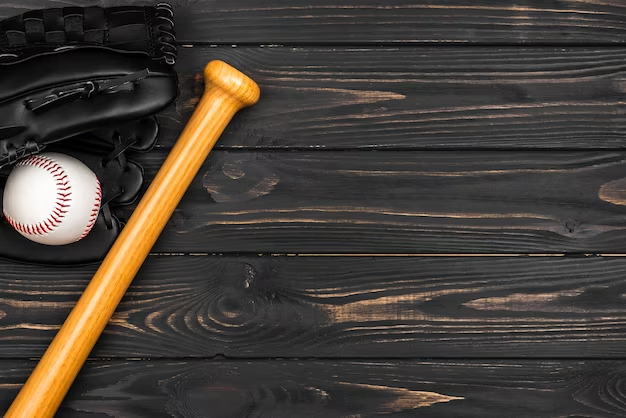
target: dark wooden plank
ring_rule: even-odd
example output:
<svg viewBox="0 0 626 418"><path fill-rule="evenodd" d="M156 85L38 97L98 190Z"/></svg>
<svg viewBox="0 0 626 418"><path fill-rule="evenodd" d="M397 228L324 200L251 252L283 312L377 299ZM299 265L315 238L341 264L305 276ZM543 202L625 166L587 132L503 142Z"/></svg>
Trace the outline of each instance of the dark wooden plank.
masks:
<svg viewBox="0 0 626 418"><path fill-rule="evenodd" d="M186 361L107 361L89 362L70 391L59 411L58 418L81 417L243 417L322 417L326 418L367 417L526 417L530 418L579 417L610 418L626 416L622 384L626 376L626 364L622 361L462 361L455 362L419 361L358 362L354 361ZM0 366L0 410L6 410L35 364L27 361L1 361Z"/></svg>
<svg viewBox="0 0 626 418"><path fill-rule="evenodd" d="M194 47L182 48L177 69L180 75L181 95L176 104L162 114L163 128L160 145L169 149L181 132L204 89L201 70L211 59L223 59L247 72L262 86L262 99L257 105L238 114L219 141L220 148L382 148L422 149L430 148L624 148L626 122L623 99L626 88L626 48L530 48L522 47L500 48L433 47L413 48L223 48Z"/></svg>
<svg viewBox="0 0 626 418"><path fill-rule="evenodd" d="M346 152L258 152L214 151L198 173L154 248L155 253L321 253L325 254L454 253L626 253L626 152L556 152L520 151L498 152L457 151L381 152L352 151ZM146 171L146 187L164 161L167 151L156 150L139 158ZM130 218L134 205L115 211L123 220Z"/></svg>
<svg viewBox="0 0 626 418"><path fill-rule="evenodd" d="M155 246L157 252L242 253L421 253L553 253L572 252L595 253L626 253L626 154L614 152L518 152L397 152L252 152L216 151L211 154L186 193L170 223ZM149 180L161 166L166 152L155 151L141 157ZM120 212L122 218L130 217L132 206Z"/></svg>
<svg viewBox="0 0 626 418"><path fill-rule="evenodd" d="M256 0L236 0L225 3L208 0L170 0L176 11L177 30L180 42L204 42L214 44L250 43L255 44L316 44L403 43L416 44L431 43L526 44L530 43L589 44L605 43L610 44L624 43L626 36L624 21L626 5L618 0L537 0L520 2L513 0L438 0L422 1L390 0L383 2L376 0L318 0L314 2L299 0L276 0L260 2ZM34 8L51 7L50 2L42 0L25 0L3 4L0 8L0 16L7 16ZM76 0L56 0L52 6L88 5L95 4L103 5L154 4L154 1L102 0L97 2Z"/></svg>
<svg viewBox="0 0 626 418"><path fill-rule="evenodd" d="M203 90L202 69L211 59L223 59L248 73L262 86L262 100L236 117L218 143L223 148L409 148L624 148L626 123L623 101L626 84L626 48L468 48L458 47L436 48L212 48L182 48L179 66L181 96L175 105L162 115L164 130L160 143L164 147L171 147L188 120Z"/></svg>
<svg viewBox="0 0 626 418"><path fill-rule="evenodd" d="M438 358L556 357L561 358L624 358L626 354L626 308L624 304L626 258L498 257L265 257L151 256L134 282L92 354L97 357L208 357L221 354L231 357L259 358L264 357L395 358L433 357ZM0 268L0 357L36 357L41 356L91 277L95 268L36 268L19 264L1 263Z"/></svg>

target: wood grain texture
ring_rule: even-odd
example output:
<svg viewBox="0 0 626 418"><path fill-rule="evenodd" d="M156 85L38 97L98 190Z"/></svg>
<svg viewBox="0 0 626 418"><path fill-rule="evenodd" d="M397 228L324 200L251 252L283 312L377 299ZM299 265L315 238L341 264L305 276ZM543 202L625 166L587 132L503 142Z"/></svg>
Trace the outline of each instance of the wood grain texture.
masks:
<svg viewBox="0 0 626 418"><path fill-rule="evenodd" d="M325 44L400 43L419 44L428 43L527 44L531 43L552 44L622 44L626 39L624 20L626 5L618 0L436 0L424 1L390 0L383 2L375 0L318 0L313 3L301 0L273 0L260 3L255 0L236 0L225 3L211 0L169 0L175 9L178 36L181 43L200 42L214 44ZM115 0L86 1L72 0L55 0L53 6L45 0L24 0L20 2L4 3L0 8L0 16L4 17L33 8L99 4L106 6L134 4L155 4L148 0L133 1Z"/></svg>
<svg viewBox="0 0 626 418"><path fill-rule="evenodd" d="M58 414L57 418L108 417L141 418L146 417L215 418L274 417L278 418L305 417L343 418L348 417L493 417L500 416L526 418L579 417L606 418L625 416L623 385L626 378L626 364L622 361L461 361L449 362L427 361L341 361L223 361L181 360L177 361L110 361L90 362L73 387ZM1 361L0 366L0 410L4 410L34 363L25 361Z"/></svg>
<svg viewBox="0 0 626 418"><path fill-rule="evenodd" d="M626 253L626 198L620 185L626 177L626 153L565 151L553 152L525 151L391 152L256 152L214 151L191 185L152 251L168 253L322 253L326 254L453 253ZM140 157L149 181L162 164L166 151L155 151ZM123 220L133 211L131 206L119 212Z"/></svg>
<svg viewBox="0 0 626 418"><path fill-rule="evenodd" d="M161 254L149 257L106 329L60 412L60 417L291 417L295 416L348 417L382 416L483 417L625 416L626 322L624 273L626 257L382 257L368 254L437 253L626 253L626 155L624 149L624 76L626 3L614 0L434 0L424 2L357 0L336 2L175 0L182 95L164 114L160 149L139 158L151 181L204 91L200 70L210 59L223 59L250 74L265 91L260 105L235 117L212 157L205 163L154 249ZM0 276L0 410L5 411L28 376L42 354L94 274L96 266L41 268L1 261ZM0 18L35 8L95 4L76 0L27 0L0 4ZM240 253L337 253L337 257L251 256ZM130 4L120 0L100 0L104 7ZM127 220L134 206L119 214ZM293 356L292 361L262 359Z"/></svg>
<svg viewBox="0 0 626 418"><path fill-rule="evenodd" d="M166 148L171 146L184 126L203 91L202 68L210 59L222 59L242 69L261 85L264 93L259 104L237 116L218 143L218 148L289 148L332 149L363 148L368 149L487 148L623 148L626 144L624 98L626 90L626 48L530 48L524 47L502 48L431 47L409 48L223 48L194 47L181 49L177 70L180 77L181 95L177 102L161 115L163 130L159 145Z"/></svg>
<svg viewBox="0 0 626 418"><path fill-rule="evenodd" d="M626 263L625 258L511 257L255 257L151 256L136 278L91 355L95 357L169 357L210 357L221 354L241 358L281 357L376 358L534 358L624 358L626 354L626 285L623 279ZM93 274L91 267L37 269L19 264L0 264L0 357L40 357Z"/></svg>

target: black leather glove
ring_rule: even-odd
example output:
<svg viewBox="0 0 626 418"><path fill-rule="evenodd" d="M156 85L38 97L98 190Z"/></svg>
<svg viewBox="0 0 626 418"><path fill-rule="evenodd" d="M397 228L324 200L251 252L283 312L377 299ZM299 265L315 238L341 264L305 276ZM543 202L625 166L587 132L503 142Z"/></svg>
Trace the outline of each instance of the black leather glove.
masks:
<svg viewBox="0 0 626 418"><path fill-rule="evenodd" d="M137 152L149 152L157 140L159 125L155 114L170 105L178 96L178 81L174 66L177 56L172 8L165 3L152 7L72 7L36 10L0 21L0 196L6 179L15 163L28 156L42 152L58 152L75 157L87 165L99 178L103 193L102 205L96 223L88 235L76 243L60 246L49 246L35 243L20 235L4 218L0 219L0 258L40 264L82 264L102 260L123 228L115 214L116 208L132 203L137 197L143 184L143 168L128 157Z"/></svg>

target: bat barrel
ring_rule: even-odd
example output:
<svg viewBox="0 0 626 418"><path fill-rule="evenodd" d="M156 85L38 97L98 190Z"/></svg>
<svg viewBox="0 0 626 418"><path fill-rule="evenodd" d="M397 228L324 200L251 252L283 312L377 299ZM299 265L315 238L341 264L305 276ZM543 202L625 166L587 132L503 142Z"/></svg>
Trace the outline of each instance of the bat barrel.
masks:
<svg viewBox="0 0 626 418"><path fill-rule="evenodd" d="M260 92L256 83L236 69L221 61L212 61L204 69L206 89L192 116L170 153L81 297L5 415L8 418L52 418L122 298L207 156L230 121L237 111L258 101Z"/></svg>

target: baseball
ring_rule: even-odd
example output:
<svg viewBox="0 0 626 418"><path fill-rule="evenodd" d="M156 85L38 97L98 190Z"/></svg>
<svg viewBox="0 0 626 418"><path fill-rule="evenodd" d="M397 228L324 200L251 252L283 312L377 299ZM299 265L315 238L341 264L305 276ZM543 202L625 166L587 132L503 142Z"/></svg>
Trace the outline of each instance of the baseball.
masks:
<svg viewBox="0 0 626 418"><path fill-rule="evenodd" d="M97 219L101 204L102 192L100 182L94 173L82 162L70 156L58 153L43 153L28 157L18 162L10 173L5 186L3 197L3 212L7 220L21 235L37 243L48 245L66 245L80 240L90 232Z"/></svg>

